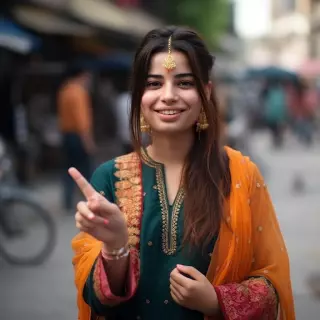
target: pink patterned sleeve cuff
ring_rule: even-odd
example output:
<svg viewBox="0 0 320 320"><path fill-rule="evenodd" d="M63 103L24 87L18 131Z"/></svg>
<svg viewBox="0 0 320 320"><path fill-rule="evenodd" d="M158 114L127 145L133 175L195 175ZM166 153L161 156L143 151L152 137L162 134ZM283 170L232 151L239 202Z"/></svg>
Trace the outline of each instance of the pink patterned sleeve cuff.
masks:
<svg viewBox="0 0 320 320"><path fill-rule="evenodd" d="M127 275L125 295L123 296L117 296L112 293L110 287L108 277L106 273L104 265L104 261L101 255L98 258L95 267L93 275L93 285L95 293L100 302L104 305L110 306L114 306L126 301L127 301L133 297L137 289L138 284L139 272L139 259L135 249L131 249L129 259L128 275Z"/></svg>
<svg viewBox="0 0 320 320"><path fill-rule="evenodd" d="M224 319L229 320L275 320L277 317L277 313L278 299L274 288L266 279L261 277L262 278L252 278L239 284L235 283L218 286L215 287L216 292L221 311L224 315Z"/></svg>

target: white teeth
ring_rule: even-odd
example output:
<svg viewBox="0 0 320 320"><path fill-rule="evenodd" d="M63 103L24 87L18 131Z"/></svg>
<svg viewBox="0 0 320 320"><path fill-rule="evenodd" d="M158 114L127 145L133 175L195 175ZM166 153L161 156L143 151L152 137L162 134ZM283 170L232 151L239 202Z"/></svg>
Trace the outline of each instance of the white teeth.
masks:
<svg viewBox="0 0 320 320"><path fill-rule="evenodd" d="M176 114L181 112L182 111L174 110L164 110L162 111L157 111L160 113L166 115L171 115Z"/></svg>

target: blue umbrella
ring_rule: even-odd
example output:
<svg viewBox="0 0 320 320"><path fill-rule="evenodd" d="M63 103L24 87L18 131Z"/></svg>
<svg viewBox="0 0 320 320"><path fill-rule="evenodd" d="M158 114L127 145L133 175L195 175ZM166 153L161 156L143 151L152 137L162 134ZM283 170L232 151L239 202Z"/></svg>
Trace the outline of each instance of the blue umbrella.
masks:
<svg viewBox="0 0 320 320"><path fill-rule="evenodd" d="M113 53L97 58L93 58L81 59L76 62L74 66L79 66L88 69L92 70L107 71L115 71L119 70L123 71L127 71L131 69L133 61L133 57L131 54L123 53Z"/></svg>
<svg viewBox="0 0 320 320"><path fill-rule="evenodd" d="M9 50L22 54L27 54L33 51L38 49L41 43L40 39L33 35L25 31L13 22L10 20L0 18L0 46Z"/></svg>
<svg viewBox="0 0 320 320"><path fill-rule="evenodd" d="M295 82L299 82L299 78L297 74L288 70L277 67L271 66L272 67L260 68L254 68L247 70L246 74L246 78L250 79L257 78L263 78L267 80L277 80L281 81L282 80L286 80Z"/></svg>

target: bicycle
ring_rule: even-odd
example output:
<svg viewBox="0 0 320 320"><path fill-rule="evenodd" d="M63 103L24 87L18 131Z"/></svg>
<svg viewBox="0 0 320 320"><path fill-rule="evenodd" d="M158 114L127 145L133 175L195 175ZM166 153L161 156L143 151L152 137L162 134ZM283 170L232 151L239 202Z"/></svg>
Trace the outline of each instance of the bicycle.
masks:
<svg viewBox="0 0 320 320"><path fill-rule="evenodd" d="M56 224L50 213L32 197L28 190L21 188L13 182L13 163L5 145L0 137L0 255L5 260L11 264L18 265L39 265L46 261L52 253L55 247L57 236ZM31 254L30 250L37 248Z"/></svg>

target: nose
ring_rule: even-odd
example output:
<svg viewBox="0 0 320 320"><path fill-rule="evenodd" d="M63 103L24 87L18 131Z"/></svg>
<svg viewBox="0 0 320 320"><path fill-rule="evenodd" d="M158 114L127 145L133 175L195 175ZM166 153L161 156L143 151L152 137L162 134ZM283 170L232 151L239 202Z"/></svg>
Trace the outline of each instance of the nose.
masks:
<svg viewBox="0 0 320 320"><path fill-rule="evenodd" d="M168 83L163 87L163 91L161 99L164 104L170 105L176 102L178 99L177 95L175 91L174 85L170 83Z"/></svg>

